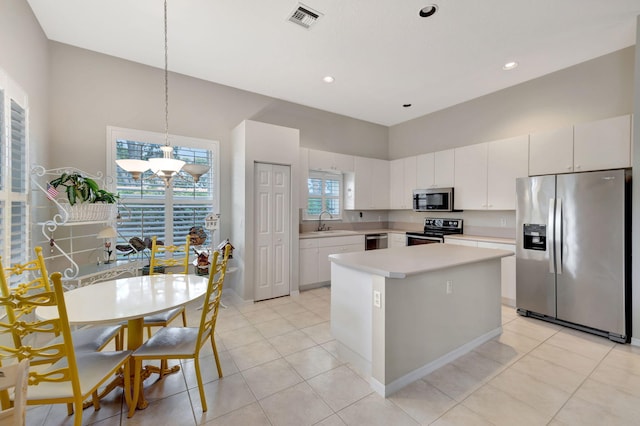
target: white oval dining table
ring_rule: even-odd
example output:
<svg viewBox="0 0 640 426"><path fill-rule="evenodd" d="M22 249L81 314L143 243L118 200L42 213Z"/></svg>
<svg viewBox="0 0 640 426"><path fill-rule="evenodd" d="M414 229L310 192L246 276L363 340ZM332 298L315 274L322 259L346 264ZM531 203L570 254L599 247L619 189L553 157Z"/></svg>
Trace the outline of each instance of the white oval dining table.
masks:
<svg viewBox="0 0 640 426"><path fill-rule="evenodd" d="M70 325L102 324L127 321L127 349L133 351L142 345L144 337L143 328L143 317L188 304L206 294L208 276L173 274L150 275L114 279L74 289L64 293L65 303ZM37 307L36 314L39 318L46 319L58 317L57 307ZM144 397L144 393L140 391L140 398L135 403L140 410L148 405ZM109 391L120 383L109 386Z"/></svg>

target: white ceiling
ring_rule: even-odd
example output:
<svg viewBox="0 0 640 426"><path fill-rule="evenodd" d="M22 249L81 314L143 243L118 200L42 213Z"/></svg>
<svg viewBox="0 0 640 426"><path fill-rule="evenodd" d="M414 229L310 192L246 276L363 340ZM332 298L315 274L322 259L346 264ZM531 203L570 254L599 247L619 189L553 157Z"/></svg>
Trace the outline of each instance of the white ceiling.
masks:
<svg viewBox="0 0 640 426"><path fill-rule="evenodd" d="M635 44L636 18L640 13L640 0L303 0L304 4L324 14L311 30L307 30L286 20L299 3L294 0L168 0L169 69L175 72L387 126L397 124ZM27 0L49 39L160 68L164 67L163 0ZM439 11L431 18L419 18L418 11L429 3L438 3ZM519 61L519 68L503 72L502 65L509 60ZM329 85L321 80L326 75L332 75L336 81ZM402 108L404 103L412 103L412 108Z"/></svg>

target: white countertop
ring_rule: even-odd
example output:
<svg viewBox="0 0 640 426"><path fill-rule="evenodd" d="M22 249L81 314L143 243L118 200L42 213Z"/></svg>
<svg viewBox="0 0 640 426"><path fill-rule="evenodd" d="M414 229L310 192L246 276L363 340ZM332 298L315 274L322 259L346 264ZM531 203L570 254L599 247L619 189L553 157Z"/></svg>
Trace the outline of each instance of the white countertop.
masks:
<svg viewBox="0 0 640 426"><path fill-rule="evenodd" d="M480 248L447 244L428 244L424 245L410 246L351 253L329 255L329 259L335 263L358 270L390 278L405 278L409 276L466 264L501 258L513 255L510 251L494 249Z"/></svg>
<svg viewBox="0 0 640 426"><path fill-rule="evenodd" d="M515 238L507 238L497 237L483 236L464 234L458 234L456 235L446 235L445 238L448 239L452 239L469 240L487 242L493 243L510 244L516 244Z"/></svg>

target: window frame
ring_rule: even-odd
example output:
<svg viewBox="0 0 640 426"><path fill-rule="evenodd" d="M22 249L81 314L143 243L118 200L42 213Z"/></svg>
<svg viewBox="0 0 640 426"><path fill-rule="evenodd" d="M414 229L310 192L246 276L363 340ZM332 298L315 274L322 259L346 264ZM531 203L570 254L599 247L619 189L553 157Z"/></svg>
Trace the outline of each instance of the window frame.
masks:
<svg viewBox="0 0 640 426"><path fill-rule="evenodd" d="M220 145L218 141L169 134L169 141L172 146L205 149L212 152L212 165L213 175L211 185L212 197L191 199L173 196L173 191L166 191L163 197L136 198L131 196L121 197L120 201L125 205L125 212L122 216L126 215L126 207L127 203L138 205L145 204L152 206L164 205L165 211L163 223L165 232L164 244L173 244L174 228L173 224L169 225L168 218L173 218L173 205L191 205L198 206L207 205L208 210L214 214L219 213L220 209ZM165 146L165 134L156 132L107 126L107 166L108 174L114 178L109 182L109 191L117 192L117 179L118 167L115 162L117 155L116 151L117 141L122 139ZM209 235L208 244L213 244L213 235ZM200 225L205 227L204 222ZM145 235L146 238L152 235ZM160 203L161 199L165 202Z"/></svg>
<svg viewBox="0 0 640 426"><path fill-rule="evenodd" d="M318 215L314 214L309 214L309 204L312 199L321 199L321 205L324 206L326 199L337 199L339 203L339 211L336 215L332 213L332 217L323 217L323 220L329 221L333 220L334 221L342 220L344 208L344 174L341 172L332 172L324 170L318 170L310 169L308 173L307 184L307 204L303 214L303 220L318 220ZM339 194L336 196L327 196L323 193L320 197L310 194L309 189L309 180L321 178L323 182L322 184L324 188L325 180L329 177L339 180Z"/></svg>
<svg viewBox="0 0 640 426"><path fill-rule="evenodd" d="M1 99L3 119L1 128L2 136L0 140L1 160L0 171L1 175L0 190L0 231L2 235L0 251L4 265L28 262L31 243L31 192L29 176L30 154L30 112L27 94L4 70L0 68L0 90L3 94ZM12 126L12 102L16 103L23 111L24 116L23 143L20 154L22 157L20 187L17 191L12 190L16 172L12 166L12 149L13 145ZM12 231L15 227L16 221L20 229L20 240L19 244L13 244ZM20 206L19 214L14 214L14 206L17 202Z"/></svg>

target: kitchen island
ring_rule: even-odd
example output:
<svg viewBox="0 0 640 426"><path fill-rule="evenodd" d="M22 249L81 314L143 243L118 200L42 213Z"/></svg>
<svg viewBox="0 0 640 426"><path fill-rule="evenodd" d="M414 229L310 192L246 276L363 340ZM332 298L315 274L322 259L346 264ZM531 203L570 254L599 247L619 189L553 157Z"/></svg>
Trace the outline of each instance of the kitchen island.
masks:
<svg viewBox="0 0 640 426"><path fill-rule="evenodd" d="M338 344L338 355L370 378L371 387L380 395L387 396L469 351L501 333L501 290L500 286L501 258L512 255L510 251L443 244L430 244L362 252L331 255L331 331Z"/></svg>

